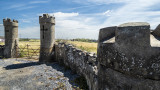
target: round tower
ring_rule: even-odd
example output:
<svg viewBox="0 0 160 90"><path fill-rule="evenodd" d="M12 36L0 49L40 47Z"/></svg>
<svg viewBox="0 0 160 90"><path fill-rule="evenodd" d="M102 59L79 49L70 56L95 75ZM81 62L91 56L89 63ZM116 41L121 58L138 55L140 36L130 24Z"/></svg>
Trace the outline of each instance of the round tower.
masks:
<svg viewBox="0 0 160 90"><path fill-rule="evenodd" d="M53 50L55 39L55 17L50 16L47 14L42 14L44 15L39 17L40 29L40 39L41 43L40 50L40 54L39 61L42 62L51 62L52 60L51 56L53 56L53 54L54 50Z"/></svg>
<svg viewBox="0 0 160 90"><path fill-rule="evenodd" d="M11 19L7 18L8 19L3 19L4 30L5 34L5 45L4 56L7 58L12 58L16 57L16 46L18 46L18 21L17 20L13 20L13 22Z"/></svg>

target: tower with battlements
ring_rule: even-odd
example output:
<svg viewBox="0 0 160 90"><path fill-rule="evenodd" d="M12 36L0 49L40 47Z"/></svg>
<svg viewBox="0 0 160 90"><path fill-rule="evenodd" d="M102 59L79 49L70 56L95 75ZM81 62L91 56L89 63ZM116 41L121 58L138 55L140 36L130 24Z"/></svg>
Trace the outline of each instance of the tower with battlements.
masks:
<svg viewBox="0 0 160 90"><path fill-rule="evenodd" d="M40 41L41 39L40 54L39 61L42 62L51 62L52 60L51 55L52 57L54 53L54 49L53 46L54 48L55 38L55 17L51 16L50 16L47 14L42 14L44 15L39 17L40 29Z"/></svg>
<svg viewBox="0 0 160 90"><path fill-rule="evenodd" d="M13 20L13 22L11 19L7 18L8 19L3 19L4 30L5 34L5 45L4 56L7 58L12 58L16 57L16 49L18 45L18 40L19 42L18 37L18 21L17 20Z"/></svg>

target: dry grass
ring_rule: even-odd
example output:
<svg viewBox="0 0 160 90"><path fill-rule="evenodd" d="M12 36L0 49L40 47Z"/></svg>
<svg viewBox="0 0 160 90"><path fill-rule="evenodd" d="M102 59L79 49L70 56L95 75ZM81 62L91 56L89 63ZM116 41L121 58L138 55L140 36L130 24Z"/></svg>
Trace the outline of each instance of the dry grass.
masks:
<svg viewBox="0 0 160 90"><path fill-rule="evenodd" d="M76 47L82 50L89 52L97 53L97 43L91 42L93 43L88 42L74 41L64 41L71 44L72 44ZM27 45L31 45L29 46L33 49L38 49L40 46L40 40L31 40L29 41L19 41L19 47L21 48L25 48L23 47L27 48L25 46ZM4 45L4 43L0 42L0 45Z"/></svg>
<svg viewBox="0 0 160 90"><path fill-rule="evenodd" d="M4 42L0 42L0 45L4 45Z"/></svg>
<svg viewBox="0 0 160 90"><path fill-rule="evenodd" d="M76 41L68 41L67 43L73 44L73 45L82 50L84 50L88 52L98 53L97 52L97 43L91 42L93 43L88 42L84 42Z"/></svg>
<svg viewBox="0 0 160 90"><path fill-rule="evenodd" d="M20 41L19 44L19 46L24 46L28 44L29 45L35 46L39 46L40 45L40 41L33 42L29 41Z"/></svg>

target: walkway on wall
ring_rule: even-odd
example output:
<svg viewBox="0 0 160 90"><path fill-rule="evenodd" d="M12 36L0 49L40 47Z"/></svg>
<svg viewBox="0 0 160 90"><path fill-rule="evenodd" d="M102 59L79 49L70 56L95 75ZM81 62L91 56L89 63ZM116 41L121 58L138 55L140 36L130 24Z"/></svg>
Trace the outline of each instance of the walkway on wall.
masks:
<svg viewBox="0 0 160 90"><path fill-rule="evenodd" d="M69 70L65 70L65 68L61 66L60 67L57 63L47 64L49 65L39 63L35 61L31 60L32 61L20 59L0 59L0 90L57 90L61 89L68 90L72 90L75 85L77 85L72 81L79 76L75 74L74 74ZM76 89L75 87L74 89Z"/></svg>

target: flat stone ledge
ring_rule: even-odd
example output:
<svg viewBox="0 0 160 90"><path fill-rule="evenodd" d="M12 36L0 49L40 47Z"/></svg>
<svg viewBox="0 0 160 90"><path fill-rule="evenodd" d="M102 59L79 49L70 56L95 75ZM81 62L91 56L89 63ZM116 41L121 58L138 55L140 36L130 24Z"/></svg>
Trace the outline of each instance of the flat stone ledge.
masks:
<svg viewBox="0 0 160 90"><path fill-rule="evenodd" d="M150 26L150 24L146 22L127 22L129 23L125 23L118 26L118 27L122 27L135 26Z"/></svg>

